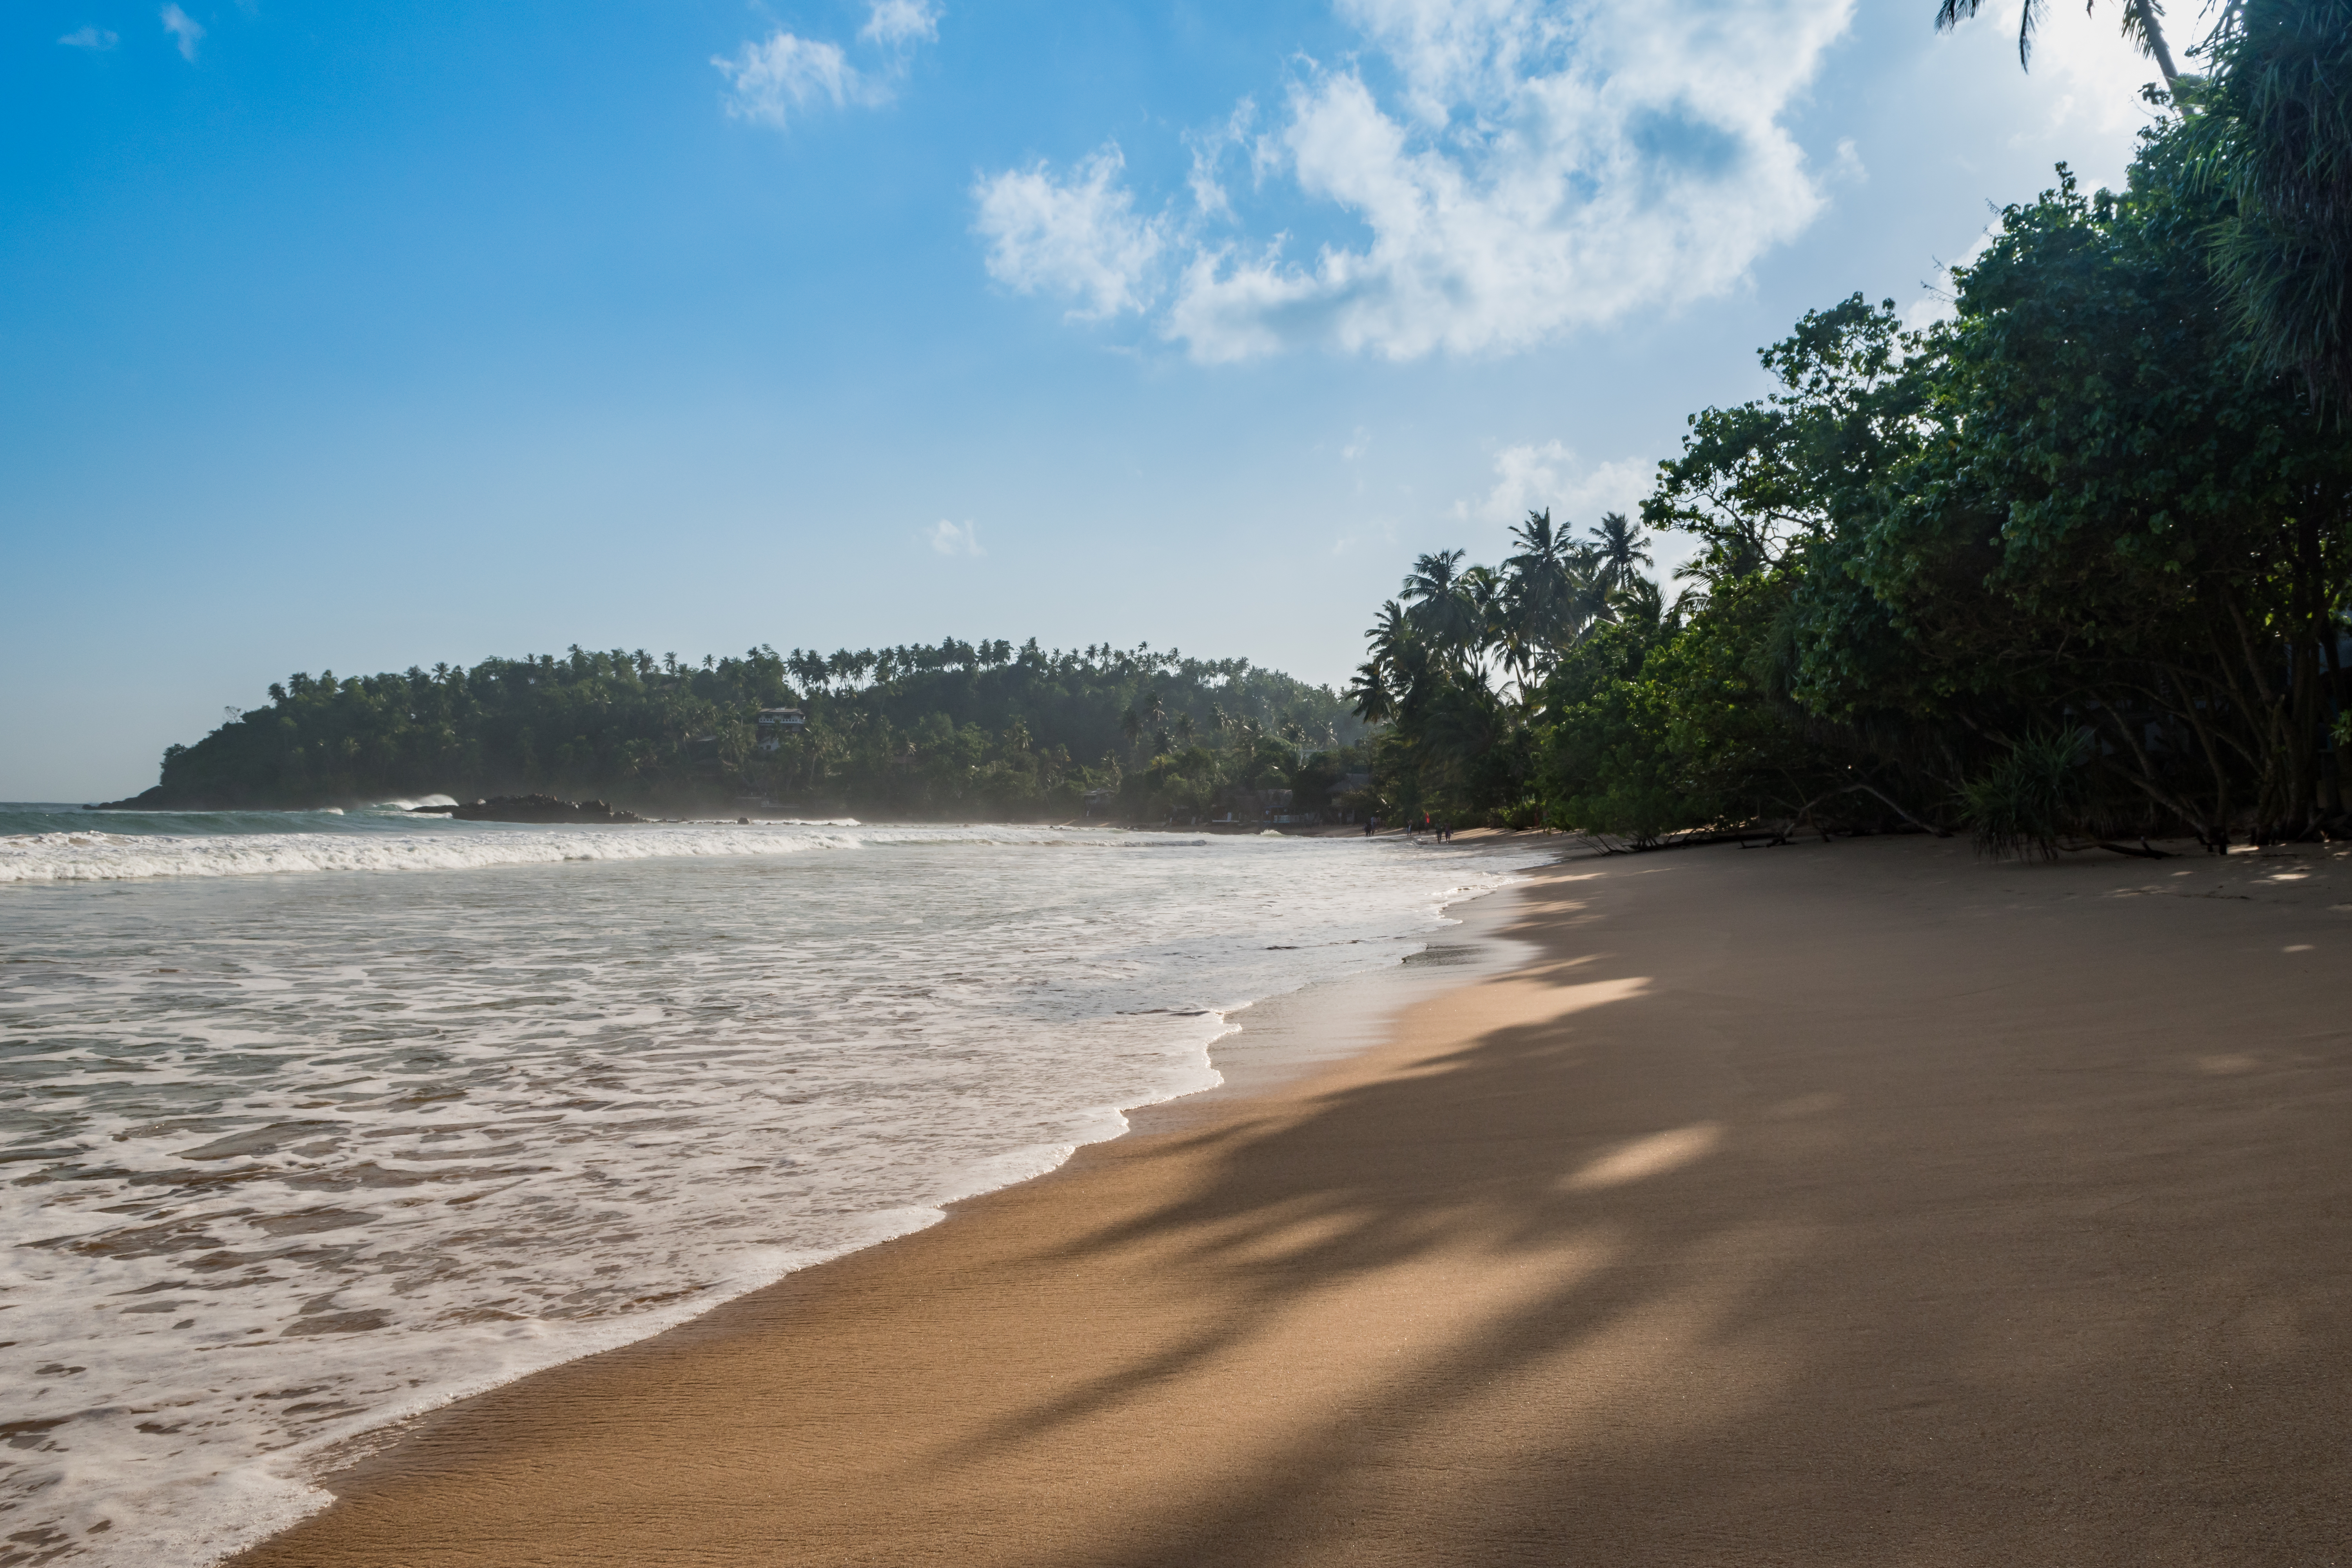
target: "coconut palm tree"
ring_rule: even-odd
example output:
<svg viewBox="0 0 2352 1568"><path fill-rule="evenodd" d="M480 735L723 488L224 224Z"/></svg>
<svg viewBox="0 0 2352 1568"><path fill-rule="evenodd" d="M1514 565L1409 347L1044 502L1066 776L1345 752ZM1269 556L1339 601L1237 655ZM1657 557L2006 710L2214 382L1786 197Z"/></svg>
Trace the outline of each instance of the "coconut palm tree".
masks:
<svg viewBox="0 0 2352 1568"><path fill-rule="evenodd" d="M2154 0L2122 0L2122 32L2158 64L2168 89L2177 97L2181 80L2160 23L2161 6ZM2040 21L2043 0L2023 0L2019 36L2020 67L2029 68L2032 35ZM1948 30L1977 14L1983 0L1941 0L1936 24L1937 30ZM2085 6L2086 14L2095 9L2096 0L2089 0Z"/></svg>
<svg viewBox="0 0 2352 1568"><path fill-rule="evenodd" d="M1654 566L1649 537L1622 512L1606 512L1591 535L1597 566L1594 575L1603 594L1614 594L1628 588L1637 577L1636 566Z"/></svg>
<svg viewBox="0 0 2352 1568"><path fill-rule="evenodd" d="M1409 692L1411 671L1420 667L1420 637L1409 615L1396 600L1384 602L1373 626L1365 632L1371 658L1362 665L1344 692L1358 715L1372 725L1395 720Z"/></svg>
<svg viewBox="0 0 2352 1568"><path fill-rule="evenodd" d="M1483 680L1487 653L1503 647L1507 635L1508 602L1507 579L1494 568L1482 564L1466 569L1458 579L1469 633L1460 644L1455 656L1462 666Z"/></svg>
<svg viewBox="0 0 2352 1568"><path fill-rule="evenodd" d="M1507 582L1500 637L1504 656L1524 692L1539 681L1563 649L1574 644L1601 608L1602 591L1594 584L1595 547L1570 538L1564 527L1555 526L1549 510L1529 510L1527 521L1514 530L1513 541L1520 549L1506 561Z"/></svg>
<svg viewBox="0 0 2352 1568"><path fill-rule="evenodd" d="M1484 643L1486 616L1480 596L1487 585L1465 574L1460 566L1466 552L1459 549L1425 553L1418 557L1400 593L1413 607L1405 615L1415 631L1437 652L1467 664Z"/></svg>
<svg viewBox="0 0 2352 1568"><path fill-rule="evenodd" d="M1351 704L1352 710L1369 725L1387 723L1396 717L1397 704L1394 693L1389 688L1386 674L1378 660L1369 660L1360 665L1340 695Z"/></svg>

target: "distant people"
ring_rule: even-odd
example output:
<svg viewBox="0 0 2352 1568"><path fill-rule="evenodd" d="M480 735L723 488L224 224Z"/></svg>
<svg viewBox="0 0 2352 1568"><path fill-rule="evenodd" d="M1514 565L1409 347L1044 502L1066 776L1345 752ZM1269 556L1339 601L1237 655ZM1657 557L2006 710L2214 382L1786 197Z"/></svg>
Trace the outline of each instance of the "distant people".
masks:
<svg viewBox="0 0 2352 1568"><path fill-rule="evenodd" d="M1367 820L1363 836L1371 837L1376 833L1379 820L1377 816L1370 816Z"/></svg>

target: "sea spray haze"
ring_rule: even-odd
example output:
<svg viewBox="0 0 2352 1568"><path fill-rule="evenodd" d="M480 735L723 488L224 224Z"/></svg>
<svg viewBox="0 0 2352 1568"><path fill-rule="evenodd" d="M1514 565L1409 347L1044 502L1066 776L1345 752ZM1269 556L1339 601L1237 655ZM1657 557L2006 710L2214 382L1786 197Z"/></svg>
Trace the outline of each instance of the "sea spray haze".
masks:
<svg viewBox="0 0 2352 1568"><path fill-rule="evenodd" d="M554 830L415 820L390 812L160 816L33 811L0 816L0 1058L8 1344L0 1347L5 1533L47 1562L196 1564L322 1501L307 1477L323 1449L409 1411L659 1329L799 1266L929 1223L944 1201L1036 1173L1124 1125L1118 1110L1212 1082L1205 1048L1237 1006L1305 984L1398 961L1440 922L1440 905L1530 860L1381 841L1211 837L997 827L869 829L852 823Z"/></svg>

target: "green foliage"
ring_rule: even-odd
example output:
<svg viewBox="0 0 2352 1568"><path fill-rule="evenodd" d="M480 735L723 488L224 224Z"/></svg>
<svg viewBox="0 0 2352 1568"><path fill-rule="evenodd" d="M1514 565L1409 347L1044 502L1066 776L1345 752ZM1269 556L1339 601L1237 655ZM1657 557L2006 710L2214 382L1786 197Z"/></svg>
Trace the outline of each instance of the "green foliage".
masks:
<svg viewBox="0 0 2352 1568"><path fill-rule="evenodd" d="M1673 742L1673 686L1650 666L1669 659L1671 645L1660 627L1612 624L1581 639L1545 686L1543 712L1547 715L1538 778L1558 826L1653 842L1674 829L1695 826L1706 808L1694 797Z"/></svg>
<svg viewBox="0 0 2352 1568"><path fill-rule="evenodd" d="M755 796L804 808L919 816L1078 816L1089 790L1113 789L1118 815L1206 812L1229 788L1286 789L1302 754L1338 749L1361 728L1335 695L1241 660L1210 661L1105 646L1072 652L945 639L942 643L824 655L762 648L696 665L639 653L587 651L352 679L301 675L271 689L271 705L240 714L197 743L167 751L162 782L141 803L182 805L301 805L446 793L461 796L541 789L650 805L708 806ZM805 730L764 749L755 721L761 708L799 707Z"/></svg>
<svg viewBox="0 0 2352 1568"><path fill-rule="evenodd" d="M2342 417L2352 392L2352 0L2238 0L2223 8L2220 26L2207 48L2213 68L2207 82L2189 97L2199 111L2187 122L2201 177L2229 197L2210 232L2216 271L2229 291L2239 328L2270 370L2296 373Z"/></svg>
<svg viewBox="0 0 2352 1568"><path fill-rule="evenodd" d="M2346 822L2340 742L2347 689L2336 660L2352 582L2352 432L2317 416L2311 353L2284 359L2242 298L2245 281L2207 240L2243 219L2260 179L2215 180L2199 158L2243 159L2246 146L2194 120L2147 132L2124 193L2084 195L2067 174L2038 201L2010 208L1984 257L1958 274L1953 319L1920 333L1858 295L1808 316L1761 357L1778 387L1759 401L1700 412L1641 510L1648 526L1692 535L1691 588L1671 612L1605 528L1577 547L1538 513L1499 573L1463 567L1458 551L1424 558L1371 633L1373 655L1349 692L1363 717L1388 726L1374 744L1391 798L1470 800L1499 812L1535 790L1554 823L1649 843L1686 828L1964 820L1991 850L2042 846L2085 823L2273 839ZM2301 65L2300 123L2352 162L2352 131L2314 105L2322 85ZM1480 769L1532 738L1521 774ZM2329 200L2305 191L2295 221L2317 224ZM2322 320L2309 341L2342 346L2341 315ZM2298 153L2312 181L2338 164Z"/></svg>
<svg viewBox="0 0 2352 1568"><path fill-rule="evenodd" d="M1962 786L1960 813L1979 852L1995 857L2020 857L2037 851L2042 858L2056 858L2060 837L2082 830L2086 806L2085 769L2096 748L2088 731L2050 732L2026 738Z"/></svg>

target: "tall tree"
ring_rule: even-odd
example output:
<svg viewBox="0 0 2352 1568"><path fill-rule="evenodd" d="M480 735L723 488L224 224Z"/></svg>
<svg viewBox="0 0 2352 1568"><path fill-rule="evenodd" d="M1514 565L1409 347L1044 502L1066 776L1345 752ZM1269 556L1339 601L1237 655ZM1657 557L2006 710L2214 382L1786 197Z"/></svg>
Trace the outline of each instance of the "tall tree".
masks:
<svg viewBox="0 0 2352 1568"><path fill-rule="evenodd" d="M1651 541L1640 527L1621 512L1609 511L1591 533L1600 568L1597 574L1604 593L1614 595L1631 588L1639 578L1635 567L1654 565L1648 547Z"/></svg>
<svg viewBox="0 0 2352 1568"><path fill-rule="evenodd" d="M2352 396L2352 0L2233 0L2209 47L2214 68L2193 132L2200 178L2226 191L2232 206L2210 230L2215 268L2231 294L2242 328L2272 369L2301 374L2315 398L2333 405L2340 418Z"/></svg>
<svg viewBox="0 0 2352 1568"><path fill-rule="evenodd" d="M1475 660L1484 642L1486 616L1479 596L1486 584L1462 572L1465 550L1427 552L1418 557L1401 587L1401 597L1412 605L1406 615L1416 632L1441 656L1464 664Z"/></svg>

